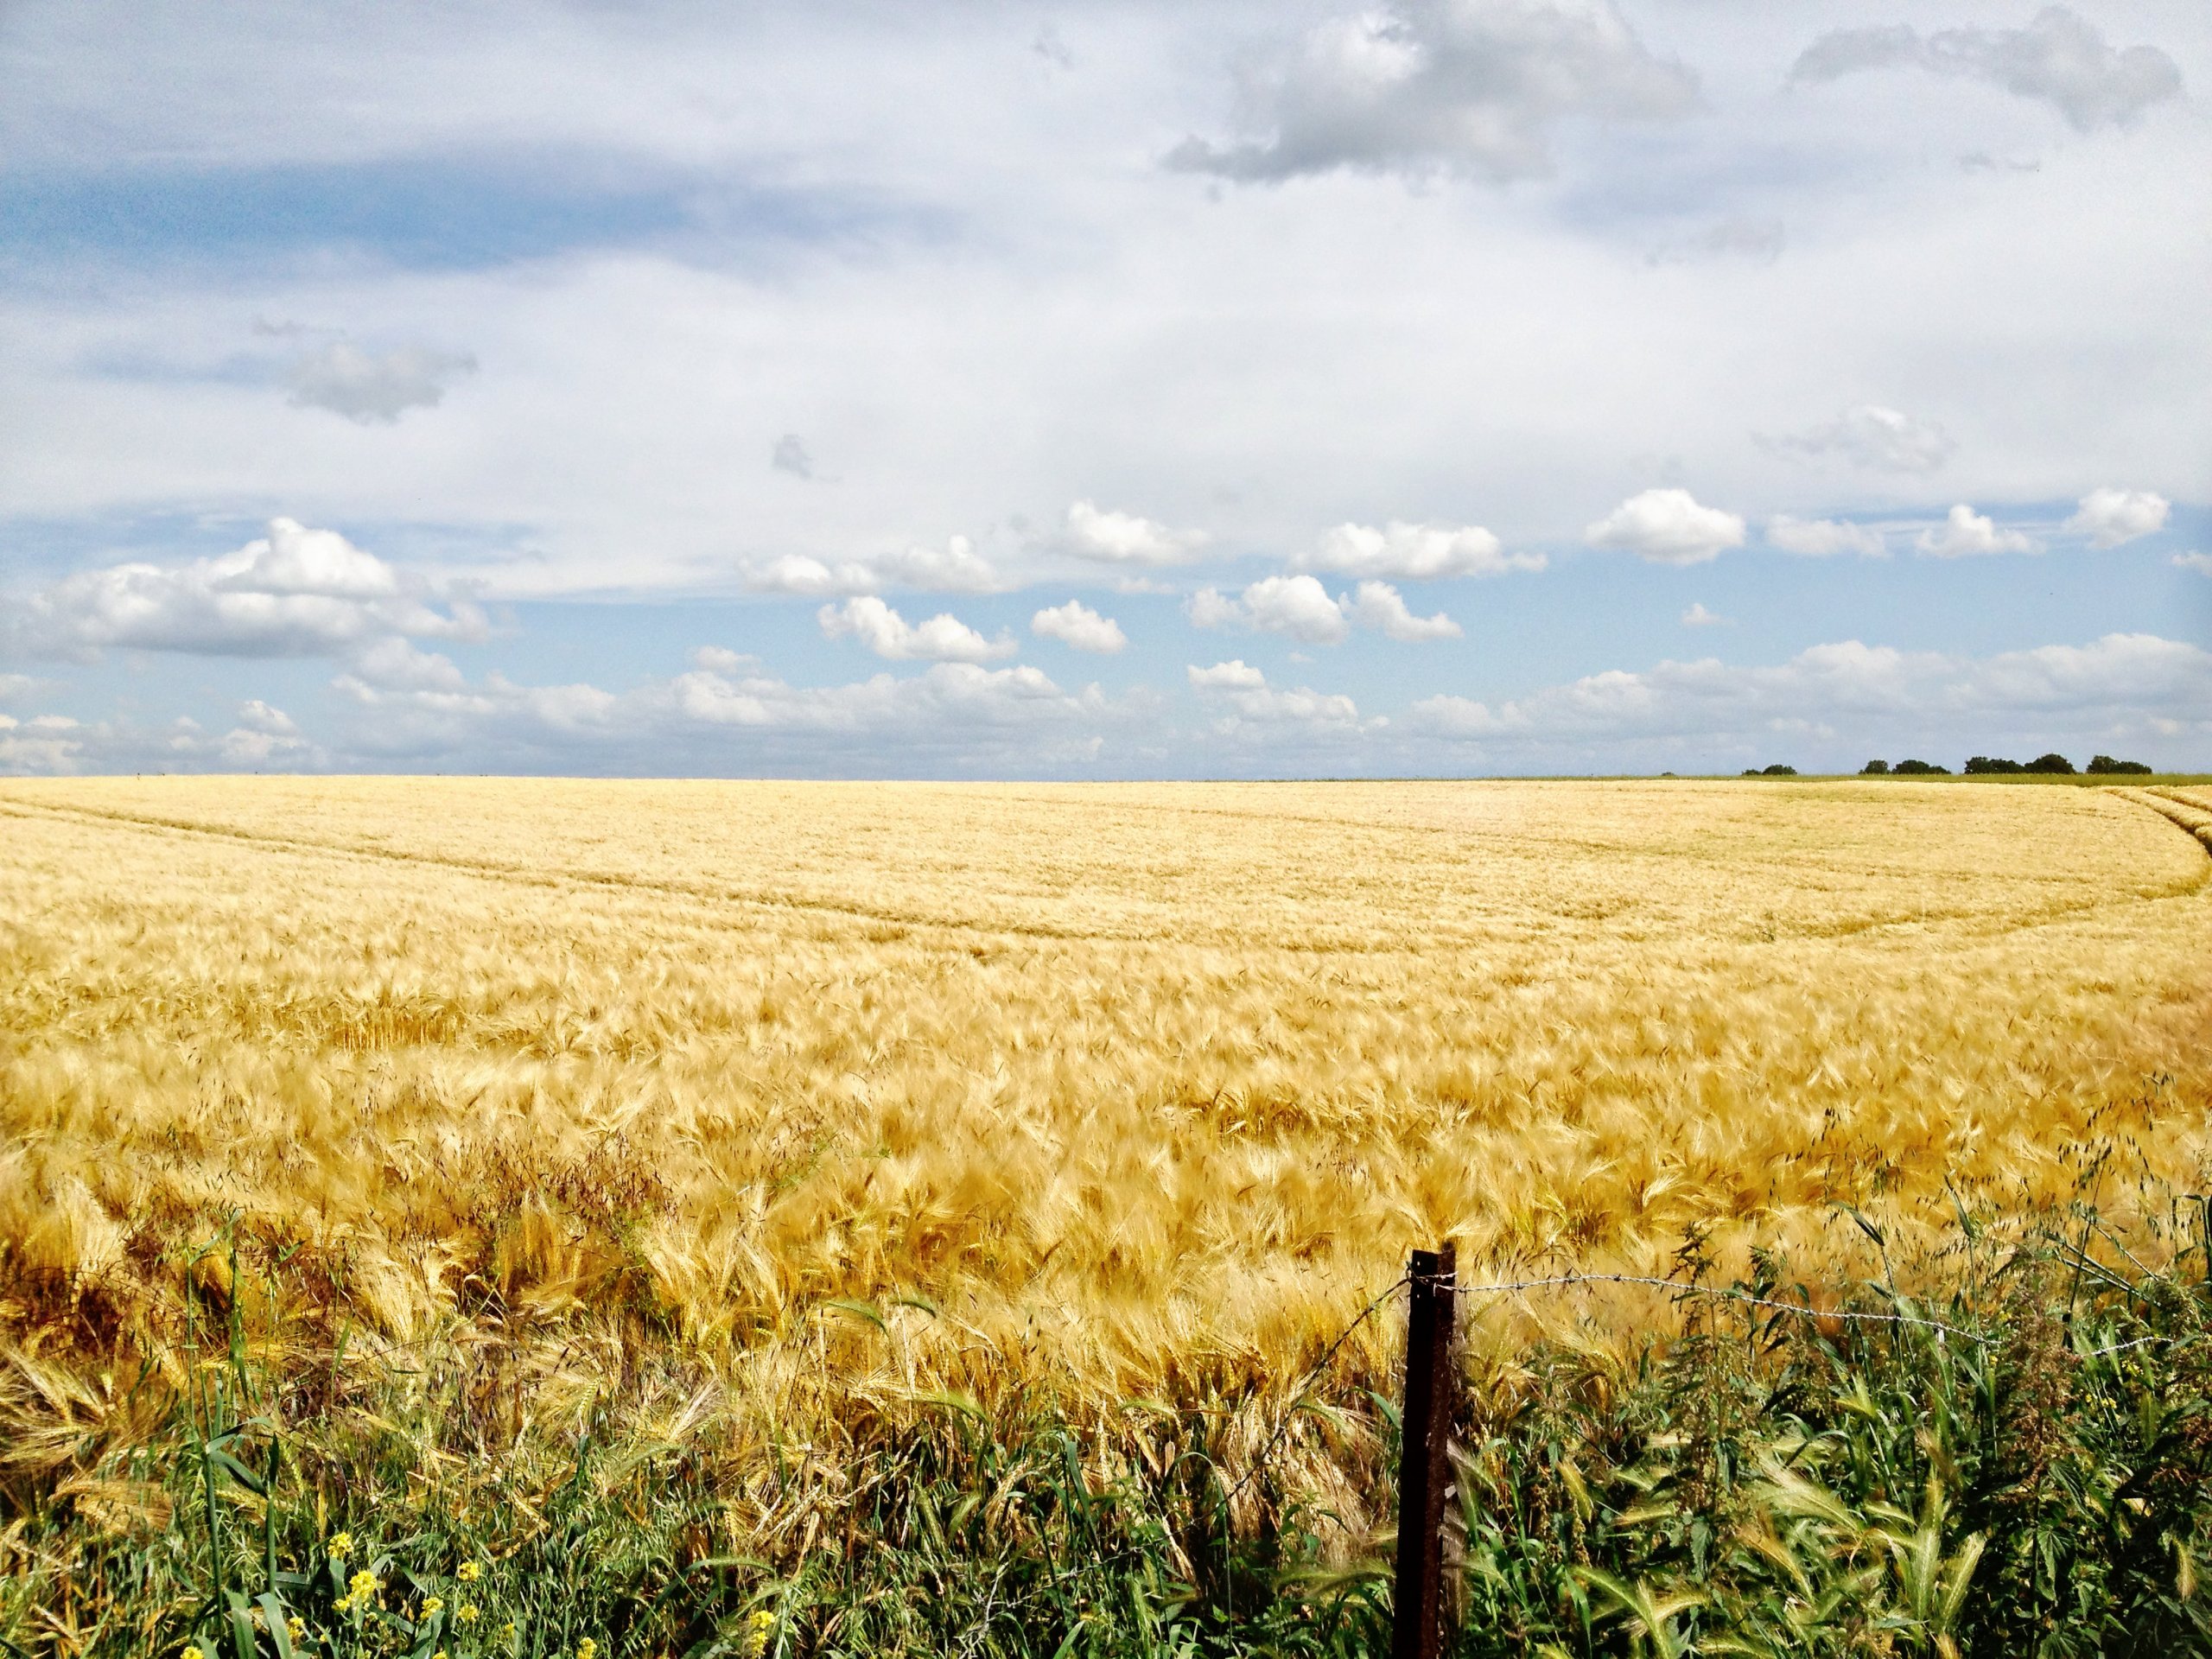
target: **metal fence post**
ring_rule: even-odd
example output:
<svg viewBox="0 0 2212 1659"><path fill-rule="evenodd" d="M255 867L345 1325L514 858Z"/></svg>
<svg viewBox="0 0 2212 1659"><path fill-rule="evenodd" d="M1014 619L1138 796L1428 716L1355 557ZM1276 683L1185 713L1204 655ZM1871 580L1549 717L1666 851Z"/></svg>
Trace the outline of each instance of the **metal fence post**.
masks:
<svg viewBox="0 0 2212 1659"><path fill-rule="evenodd" d="M1455 1309L1455 1247L1448 1241L1436 1252L1411 1252L1407 1357L1402 1403L1399 1523L1395 1584L1392 1659L1436 1659L1440 1651L1442 1522L1450 1471L1446 1455L1453 1392L1452 1352Z"/></svg>

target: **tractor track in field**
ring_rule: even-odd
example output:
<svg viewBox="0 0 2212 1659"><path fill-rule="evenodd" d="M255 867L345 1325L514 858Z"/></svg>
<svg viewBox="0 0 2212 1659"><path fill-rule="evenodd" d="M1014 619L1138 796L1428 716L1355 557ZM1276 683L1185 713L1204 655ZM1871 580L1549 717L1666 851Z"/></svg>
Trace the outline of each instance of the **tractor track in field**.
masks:
<svg viewBox="0 0 2212 1659"><path fill-rule="evenodd" d="M2192 836L2212 855L2212 810L2173 787L2153 787L2142 789L2128 789L2119 791L2120 795L2159 814Z"/></svg>
<svg viewBox="0 0 2212 1659"><path fill-rule="evenodd" d="M1168 942L1149 931L1055 926L1048 923L951 918L895 911L772 890L748 890L584 869L535 868L455 855L352 843L76 804L48 804L0 796L0 816L235 843L275 854L436 870L500 885L604 893L721 910L836 918L860 925L1071 944L1136 944ZM1401 938L1378 944L1348 941L1268 941L1286 952L1321 956L1389 956L1437 947L1497 943L1487 935L1432 925L1418 944ZM1991 936L1974 913L1939 912L1802 930L1791 937L1808 940L1958 924L1977 938ZM2119 789L2113 794L2153 810L2197 838L2212 854L2212 811L2172 790ZM2056 925L2111 906L2173 897L2172 893L2130 893L2050 906L2037 912L2007 918L1999 933ZM1184 937L1172 942L1203 949L1227 943L1226 938ZM693 912L690 919L706 923L709 916Z"/></svg>

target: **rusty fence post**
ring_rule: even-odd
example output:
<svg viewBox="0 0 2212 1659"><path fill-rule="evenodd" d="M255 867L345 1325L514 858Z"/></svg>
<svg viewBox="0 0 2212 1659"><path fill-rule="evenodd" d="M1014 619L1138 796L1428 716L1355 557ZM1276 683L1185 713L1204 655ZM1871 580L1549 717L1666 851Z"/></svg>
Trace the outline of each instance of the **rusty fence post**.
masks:
<svg viewBox="0 0 2212 1659"><path fill-rule="evenodd" d="M1407 1357L1402 1411L1402 1440L1400 1470L1400 1501L1393 1617L1392 1659L1436 1659L1441 1649L1442 1522L1450 1472L1447 1454L1453 1391L1452 1354L1455 1308L1455 1248L1446 1241L1437 1252L1411 1252Z"/></svg>

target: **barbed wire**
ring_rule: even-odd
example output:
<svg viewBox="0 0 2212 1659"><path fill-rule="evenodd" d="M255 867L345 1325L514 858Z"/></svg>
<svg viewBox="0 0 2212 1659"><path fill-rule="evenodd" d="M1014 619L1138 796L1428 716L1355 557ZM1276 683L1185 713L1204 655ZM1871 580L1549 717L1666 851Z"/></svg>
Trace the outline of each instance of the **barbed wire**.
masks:
<svg viewBox="0 0 2212 1659"><path fill-rule="evenodd" d="M1759 1296L1732 1287L1712 1287L1660 1277L1613 1274L1573 1274L1541 1279L1455 1287L1458 1294L1468 1296L1596 1284L1630 1285L1668 1289L1681 1295L1701 1295L1774 1310L1810 1319L1904 1325L1928 1328L1988 1346L1993 1339L1942 1320L1916 1315L1815 1306L1809 1304Z"/></svg>
<svg viewBox="0 0 2212 1659"><path fill-rule="evenodd" d="M1942 1320L1921 1315L1821 1306L1758 1295L1733 1287L1714 1287L1656 1276L1614 1274L1569 1274L1535 1279L1452 1286L1454 1299L1599 1284L1615 1284L1664 1289L1680 1295L1700 1295L1814 1319L1905 1325L1932 1330L1989 1348L1999 1339ZM1374 1296L1334 1338L1311 1370L1309 1382L1298 1392L1242 1478L1225 1495L1224 1503L1232 1503L1262 1473L1344 1344L1389 1299L1413 1281L1410 1271ZM2143 1346L2174 1343L2181 1338L2154 1334L2085 1352L2082 1358L2103 1357Z"/></svg>

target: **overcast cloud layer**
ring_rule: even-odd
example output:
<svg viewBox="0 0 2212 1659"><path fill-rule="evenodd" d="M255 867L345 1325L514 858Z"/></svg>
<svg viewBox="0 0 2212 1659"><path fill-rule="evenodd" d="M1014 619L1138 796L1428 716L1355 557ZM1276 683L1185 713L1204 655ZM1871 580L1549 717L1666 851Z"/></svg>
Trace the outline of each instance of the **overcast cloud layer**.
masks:
<svg viewBox="0 0 2212 1659"><path fill-rule="evenodd" d="M1700 0L1408 0L734 9L697 4L19 4L0 20L0 770L359 768L1071 777L1704 769L2061 749L2212 768L2212 283L2202 181L2212 175L2212 18L2199 3L1714 6Z"/></svg>

